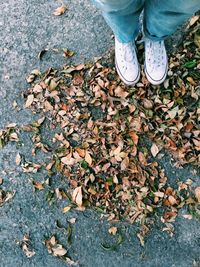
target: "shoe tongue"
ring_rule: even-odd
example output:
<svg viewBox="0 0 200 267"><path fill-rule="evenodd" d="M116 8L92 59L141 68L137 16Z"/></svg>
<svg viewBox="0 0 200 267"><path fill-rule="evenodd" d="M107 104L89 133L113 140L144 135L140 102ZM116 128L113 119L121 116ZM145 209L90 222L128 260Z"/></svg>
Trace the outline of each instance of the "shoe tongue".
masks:
<svg viewBox="0 0 200 267"><path fill-rule="evenodd" d="M154 61L153 59L153 64L156 65L158 66L156 67L160 67L162 63L161 61L162 53L162 44L161 42L163 41L151 41L150 46L151 50L152 48L153 53Z"/></svg>

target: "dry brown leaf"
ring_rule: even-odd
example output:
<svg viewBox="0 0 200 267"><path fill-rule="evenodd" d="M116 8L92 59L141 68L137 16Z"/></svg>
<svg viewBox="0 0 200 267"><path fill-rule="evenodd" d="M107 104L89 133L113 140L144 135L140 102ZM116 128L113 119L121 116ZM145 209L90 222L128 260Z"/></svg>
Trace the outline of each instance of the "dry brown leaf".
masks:
<svg viewBox="0 0 200 267"><path fill-rule="evenodd" d="M139 157L139 161L143 164L141 165L147 166L147 161L145 156L144 153L143 154L140 150L138 157Z"/></svg>
<svg viewBox="0 0 200 267"><path fill-rule="evenodd" d="M174 221L177 216L177 212L169 211L170 212L166 212L163 217L165 221L166 222L170 222Z"/></svg>
<svg viewBox="0 0 200 267"><path fill-rule="evenodd" d="M143 104L146 109L152 109L153 108L153 104L151 100L145 98L143 101Z"/></svg>
<svg viewBox="0 0 200 267"><path fill-rule="evenodd" d="M58 242L55 237L56 236L52 236L52 237L45 241L45 244L47 248L49 253L54 255L55 256L61 257L66 256L67 252L67 250L60 244L58 244Z"/></svg>
<svg viewBox="0 0 200 267"><path fill-rule="evenodd" d="M129 165L129 158L127 157L123 159L121 163L121 169L122 171L127 169Z"/></svg>
<svg viewBox="0 0 200 267"><path fill-rule="evenodd" d="M85 160L89 165L90 167L92 164L92 158L87 150L85 152Z"/></svg>
<svg viewBox="0 0 200 267"><path fill-rule="evenodd" d="M199 19L200 16L199 15L195 15L197 16L194 16L190 19L189 24L190 27L194 25Z"/></svg>
<svg viewBox="0 0 200 267"><path fill-rule="evenodd" d="M17 166L21 165L20 164L22 159L21 160L21 155L18 153L17 153L15 161Z"/></svg>
<svg viewBox="0 0 200 267"><path fill-rule="evenodd" d="M198 188L195 188L195 196L198 202L200 203L200 187L196 187Z"/></svg>
<svg viewBox="0 0 200 267"><path fill-rule="evenodd" d="M79 207L81 207L83 203L83 202L82 187L83 186L80 186L75 189L74 190L72 196L72 201L76 203Z"/></svg>
<svg viewBox="0 0 200 267"><path fill-rule="evenodd" d="M61 162L65 164L66 165L73 166L76 162L77 161L73 158L68 156L64 157L61 159Z"/></svg>
<svg viewBox="0 0 200 267"><path fill-rule="evenodd" d="M83 64L79 64L74 68L78 71L79 71L83 69L84 69L85 65Z"/></svg>
<svg viewBox="0 0 200 267"><path fill-rule="evenodd" d="M144 237L139 233L138 232L137 236L139 240L142 247L144 247L144 243L145 245L144 241Z"/></svg>
<svg viewBox="0 0 200 267"><path fill-rule="evenodd" d="M31 258L32 257L35 255L35 251L31 250L27 244L25 243L23 244L22 245L22 249L25 254L27 258Z"/></svg>
<svg viewBox="0 0 200 267"><path fill-rule="evenodd" d="M34 95L32 94L30 95L28 95L25 105L26 108L29 108L32 104L34 100Z"/></svg>
<svg viewBox="0 0 200 267"><path fill-rule="evenodd" d="M44 184L36 181L32 181L34 188L39 190L43 190L44 188Z"/></svg>
<svg viewBox="0 0 200 267"><path fill-rule="evenodd" d="M165 194L162 192L155 192L153 193L156 197L163 198Z"/></svg>
<svg viewBox="0 0 200 267"><path fill-rule="evenodd" d="M151 152L154 158L155 157L156 157L159 152L159 150L158 146L154 143L151 147Z"/></svg>
<svg viewBox="0 0 200 267"><path fill-rule="evenodd" d="M32 257L36 254L34 250L32 249L29 236L28 234L25 234L22 241L21 242L17 242L20 244L23 251L27 258L31 258Z"/></svg>
<svg viewBox="0 0 200 267"><path fill-rule="evenodd" d="M177 204L177 201L173 196L169 196L168 199L169 202L172 207L174 205Z"/></svg>
<svg viewBox="0 0 200 267"><path fill-rule="evenodd" d="M67 250L61 245L60 244L56 244L53 248L52 246L52 251L55 257L56 256L63 256L67 254Z"/></svg>
<svg viewBox="0 0 200 267"><path fill-rule="evenodd" d="M11 133L10 136L10 141L17 141L15 142L19 141L19 139L17 133L13 132L15 133Z"/></svg>
<svg viewBox="0 0 200 267"><path fill-rule="evenodd" d="M122 98L126 98L129 94L129 93L125 91L122 87L118 86L117 86L115 90L115 95Z"/></svg>
<svg viewBox="0 0 200 267"><path fill-rule="evenodd" d="M7 192L2 189L0 189L0 207L1 207L7 202L14 197L15 193L15 191L13 192Z"/></svg>
<svg viewBox="0 0 200 267"><path fill-rule="evenodd" d="M118 229L116 228L118 227L111 227L110 229L109 227L109 231L108 229L109 234L114 235L116 235Z"/></svg>
<svg viewBox="0 0 200 267"><path fill-rule="evenodd" d="M65 260L68 265L72 266L76 266L77 264L78 263L72 260L68 257L65 257Z"/></svg>
<svg viewBox="0 0 200 267"><path fill-rule="evenodd" d="M77 147L74 149L78 152L79 156L83 158L84 156L85 158L85 150L78 147Z"/></svg>
<svg viewBox="0 0 200 267"><path fill-rule="evenodd" d="M189 219L190 220L194 217L190 214L186 214L181 216L184 217L185 219Z"/></svg>
<svg viewBox="0 0 200 267"><path fill-rule="evenodd" d="M65 13L67 9L68 8L64 5L61 6L55 9L54 13L53 14L53 15L58 16L59 16Z"/></svg>
<svg viewBox="0 0 200 267"><path fill-rule="evenodd" d="M130 136L135 145L137 145L139 140L139 136L133 131L131 131L130 133L129 131L129 136Z"/></svg>

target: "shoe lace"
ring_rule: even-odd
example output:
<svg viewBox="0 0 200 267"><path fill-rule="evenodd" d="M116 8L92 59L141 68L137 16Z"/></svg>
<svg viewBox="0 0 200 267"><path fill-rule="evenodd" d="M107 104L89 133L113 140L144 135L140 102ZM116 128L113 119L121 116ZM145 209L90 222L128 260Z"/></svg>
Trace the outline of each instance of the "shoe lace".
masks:
<svg viewBox="0 0 200 267"><path fill-rule="evenodd" d="M149 64L151 64L153 68L159 68L163 66L164 66L164 56L163 41L155 41L149 40L147 46L148 44L148 56L147 61L148 59Z"/></svg>
<svg viewBox="0 0 200 267"><path fill-rule="evenodd" d="M124 63L130 63L130 62L135 64L135 53L133 52L134 46L134 44L132 43L122 44L121 42L119 49L121 53L121 57L123 58L124 62ZM127 65L125 64L123 66L123 68L127 68Z"/></svg>

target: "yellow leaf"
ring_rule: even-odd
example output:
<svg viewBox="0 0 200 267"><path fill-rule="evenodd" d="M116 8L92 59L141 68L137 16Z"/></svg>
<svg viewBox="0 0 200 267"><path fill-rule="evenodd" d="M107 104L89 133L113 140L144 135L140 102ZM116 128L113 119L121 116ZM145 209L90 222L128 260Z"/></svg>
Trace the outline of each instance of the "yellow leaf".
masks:
<svg viewBox="0 0 200 267"><path fill-rule="evenodd" d="M197 47L200 48L200 33L198 30L195 34L194 38L194 42Z"/></svg>
<svg viewBox="0 0 200 267"><path fill-rule="evenodd" d="M187 77L187 82L188 80L190 84L195 86L196 84L192 77Z"/></svg>
<svg viewBox="0 0 200 267"><path fill-rule="evenodd" d="M66 213L70 211L71 210L71 206L67 206L63 208L63 213Z"/></svg>

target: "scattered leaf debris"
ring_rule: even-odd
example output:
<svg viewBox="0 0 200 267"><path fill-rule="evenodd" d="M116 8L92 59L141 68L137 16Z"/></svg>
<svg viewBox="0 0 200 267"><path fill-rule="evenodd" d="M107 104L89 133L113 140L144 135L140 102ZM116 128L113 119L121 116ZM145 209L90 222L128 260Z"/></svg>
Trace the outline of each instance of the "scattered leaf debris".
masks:
<svg viewBox="0 0 200 267"><path fill-rule="evenodd" d="M9 201L14 197L15 193L15 191L12 192L6 191L0 188L0 207L2 207L5 203Z"/></svg>
<svg viewBox="0 0 200 267"><path fill-rule="evenodd" d="M77 262L75 262L68 257L67 254L67 249L62 245L58 243L55 236L53 236L46 240L45 239L44 243L48 250L48 252L54 256L59 257L65 261L71 266L76 266L77 264Z"/></svg>
<svg viewBox="0 0 200 267"><path fill-rule="evenodd" d="M29 234L25 234L22 240L22 241L17 242L17 244L19 244L27 258L31 258L32 257L36 254L32 247L30 239Z"/></svg>
<svg viewBox="0 0 200 267"><path fill-rule="evenodd" d="M7 143L11 141L12 142L19 142L19 139L17 131L18 131L17 126L15 123L14 123L7 125L7 127L6 128L1 130L0 128L0 149L4 148L4 147Z"/></svg>
<svg viewBox="0 0 200 267"><path fill-rule="evenodd" d="M58 242L55 237L56 236L52 236L51 238L45 241L45 244L47 248L49 253L54 255L55 256L63 256L67 254L67 250L60 244L58 244Z"/></svg>

